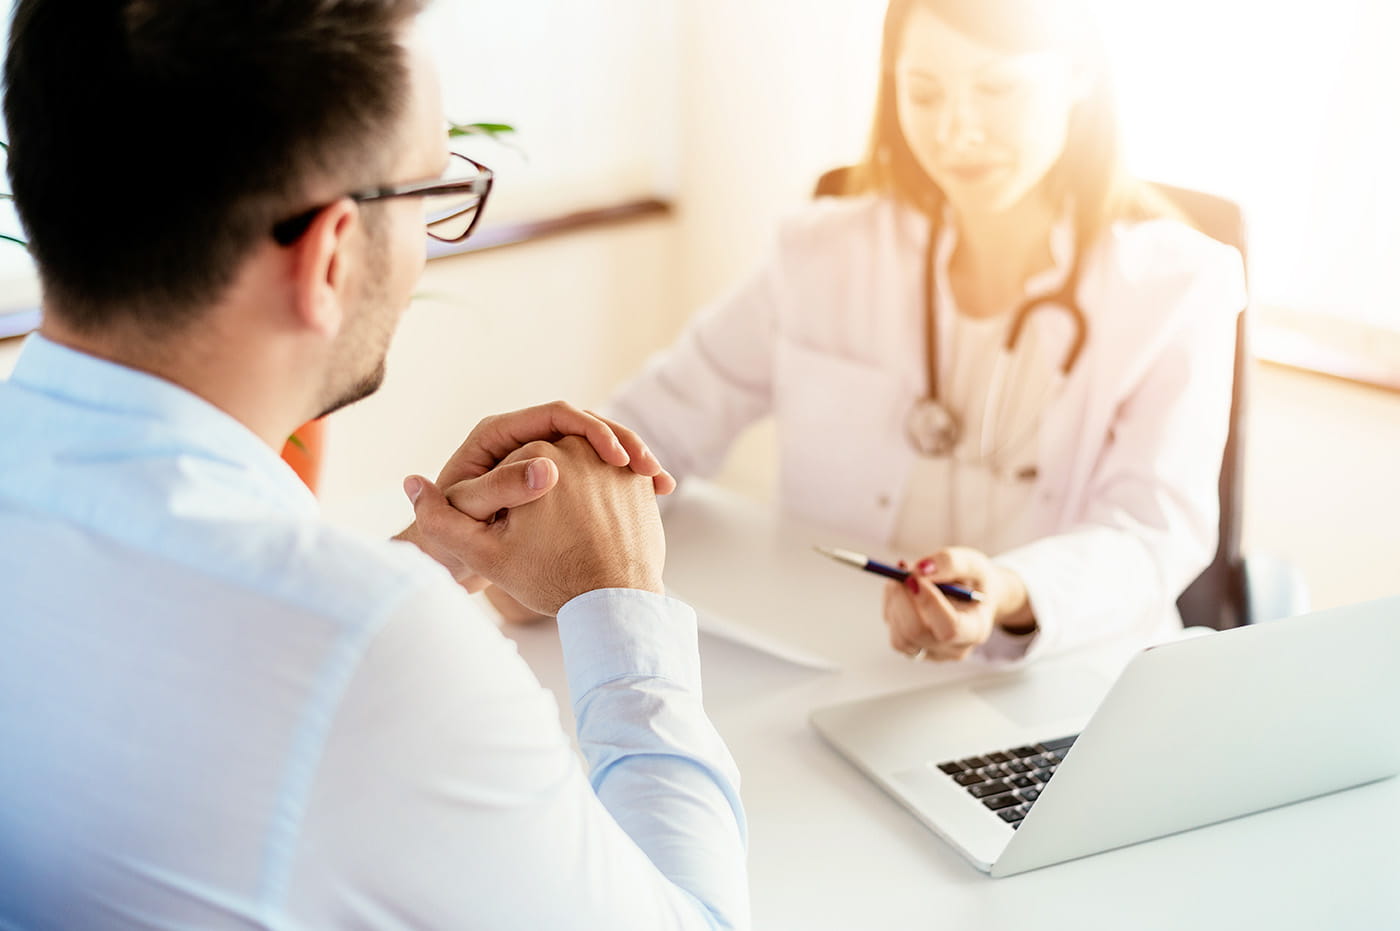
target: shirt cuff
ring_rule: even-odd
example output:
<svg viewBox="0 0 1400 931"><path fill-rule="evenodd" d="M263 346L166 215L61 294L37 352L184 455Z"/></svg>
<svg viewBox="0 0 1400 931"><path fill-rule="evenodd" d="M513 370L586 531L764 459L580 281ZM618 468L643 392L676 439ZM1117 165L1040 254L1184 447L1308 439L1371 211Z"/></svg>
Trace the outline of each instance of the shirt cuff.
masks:
<svg viewBox="0 0 1400 931"><path fill-rule="evenodd" d="M1059 621L1053 600L1046 597L1046 592L1053 590L1053 571L1045 566L1045 547L1055 545L1042 539L994 557L993 563L1008 569L1017 575L1026 589L1033 615L1036 620L1036 631L1030 635L1021 636L1009 634L999 627L995 633L1010 643L1002 649L1014 651L1014 656L1007 654L1007 658L1033 660L1045 655L1052 647L1057 651L1060 632Z"/></svg>
<svg viewBox="0 0 1400 931"><path fill-rule="evenodd" d="M983 659L996 662L1012 662L1026 659L1031 647L1036 643L1040 635L1039 628L1027 634L1012 634L999 625L995 625L987 640L980 646L978 651Z"/></svg>
<svg viewBox="0 0 1400 931"><path fill-rule="evenodd" d="M558 611L558 624L572 705L595 688L607 682L627 677L652 677L669 679L699 694L701 685L696 614L690 606L672 597L634 589L599 589L574 597Z"/></svg>

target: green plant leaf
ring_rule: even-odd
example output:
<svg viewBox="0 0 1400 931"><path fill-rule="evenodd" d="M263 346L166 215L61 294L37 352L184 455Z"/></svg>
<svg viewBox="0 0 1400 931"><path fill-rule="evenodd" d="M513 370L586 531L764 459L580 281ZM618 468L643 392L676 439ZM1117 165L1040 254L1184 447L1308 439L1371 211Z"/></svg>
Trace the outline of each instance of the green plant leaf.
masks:
<svg viewBox="0 0 1400 931"><path fill-rule="evenodd" d="M459 295L444 291L420 291L413 294L410 299L415 302L419 301L458 307L465 307L470 306L461 300Z"/></svg>
<svg viewBox="0 0 1400 931"><path fill-rule="evenodd" d="M0 240L11 242L27 249L28 245L26 241L7 234L0 233Z"/></svg>
<svg viewBox="0 0 1400 931"><path fill-rule="evenodd" d="M0 140L0 149L7 153L9 148L8 144L2 140Z"/></svg>
<svg viewBox="0 0 1400 931"><path fill-rule="evenodd" d="M529 160L524 150L505 137L513 135L517 132L514 126L502 123L481 122L466 124L460 124L449 121L448 134L449 139L474 136L480 136L489 138L501 145L518 153L527 164Z"/></svg>
<svg viewBox="0 0 1400 931"><path fill-rule="evenodd" d="M448 134L449 138L455 138L467 136L482 135L495 138L516 132L515 128L508 124L483 122L464 124L449 122Z"/></svg>
<svg viewBox="0 0 1400 931"><path fill-rule="evenodd" d="M304 453L308 452L307 448L304 443L297 434L293 433L288 438L287 443L298 449Z"/></svg>

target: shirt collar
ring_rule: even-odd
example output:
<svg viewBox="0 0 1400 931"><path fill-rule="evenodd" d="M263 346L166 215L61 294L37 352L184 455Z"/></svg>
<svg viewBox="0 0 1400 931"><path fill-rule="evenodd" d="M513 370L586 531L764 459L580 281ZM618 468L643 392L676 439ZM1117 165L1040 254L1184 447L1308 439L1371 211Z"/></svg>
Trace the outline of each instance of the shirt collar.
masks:
<svg viewBox="0 0 1400 931"><path fill-rule="evenodd" d="M15 385L77 406L155 422L178 437L192 454L238 468L258 492L299 517L314 518L320 513L315 497L286 462L242 423L194 393L164 379L60 345L36 333L27 339L9 380Z"/></svg>

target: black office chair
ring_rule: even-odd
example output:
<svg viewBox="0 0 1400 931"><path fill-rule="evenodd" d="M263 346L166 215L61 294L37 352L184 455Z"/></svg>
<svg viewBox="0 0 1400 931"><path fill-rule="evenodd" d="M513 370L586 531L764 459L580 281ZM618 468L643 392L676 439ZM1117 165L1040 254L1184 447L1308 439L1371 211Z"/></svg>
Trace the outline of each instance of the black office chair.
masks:
<svg viewBox="0 0 1400 931"><path fill-rule="evenodd" d="M1260 555L1246 559L1241 552L1243 505L1243 460L1249 368L1248 315L1246 306L1238 313L1232 397L1228 432L1219 481L1220 509L1218 546L1213 561L1179 598L1177 603L1184 625L1224 629L1289 616L1307 610L1307 590L1297 569L1281 561ZM1246 232L1242 211L1235 203L1214 195L1157 183L1155 187L1203 233L1239 250L1247 265ZM844 167L825 172L816 184L814 196L839 196L845 193L851 169Z"/></svg>
<svg viewBox="0 0 1400 931"><path fill-rule="evenodd" d="M1231 410L1219 484L1220 502L1219 543L1213 561L1177 600L1184 624L1222 629L1289 616L1308 610L1308 592L1299 570L1285 562L1259 553L1245 558L1240 547L1243 509L1243 464L1249 379L1250 344L1247 306L1238 315ZM1241 209L1232 201L1210 194L1158 183L1154 185L1203 233L1238 250L1248 267L1246 226Z"/></svg>
<svg viewBox="0 0 1400 931"><path fill-rule="evenodd" d="M1246 305L1237 317L1232 396L1228 431L1219 482L1220 510L1218 547L1212 562L1176 601L1185 625L1225 629L1252 622L1241 542L1243 503L1243 459L1249 375L1248 316ZM1242 211L1235 203L1217 196L1158 183L1154 186L1203 233L1238 250L1247 267L1246 232Z"/></svg>

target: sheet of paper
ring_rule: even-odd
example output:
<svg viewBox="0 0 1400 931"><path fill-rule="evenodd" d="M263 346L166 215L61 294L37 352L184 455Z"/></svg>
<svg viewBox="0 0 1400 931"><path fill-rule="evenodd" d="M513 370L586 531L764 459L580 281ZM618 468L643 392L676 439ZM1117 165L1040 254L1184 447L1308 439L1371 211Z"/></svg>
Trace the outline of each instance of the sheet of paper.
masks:
<svg viewBox="0 0 1400 931"><path fill-rule="evenodd" d="M703 632L758 651L798 666L825 671L840 670L840 665L832 659L784 641L779 638L704 608L673 590L668 590L668 594L692 605L696 610L699 630Z"/></svg>

